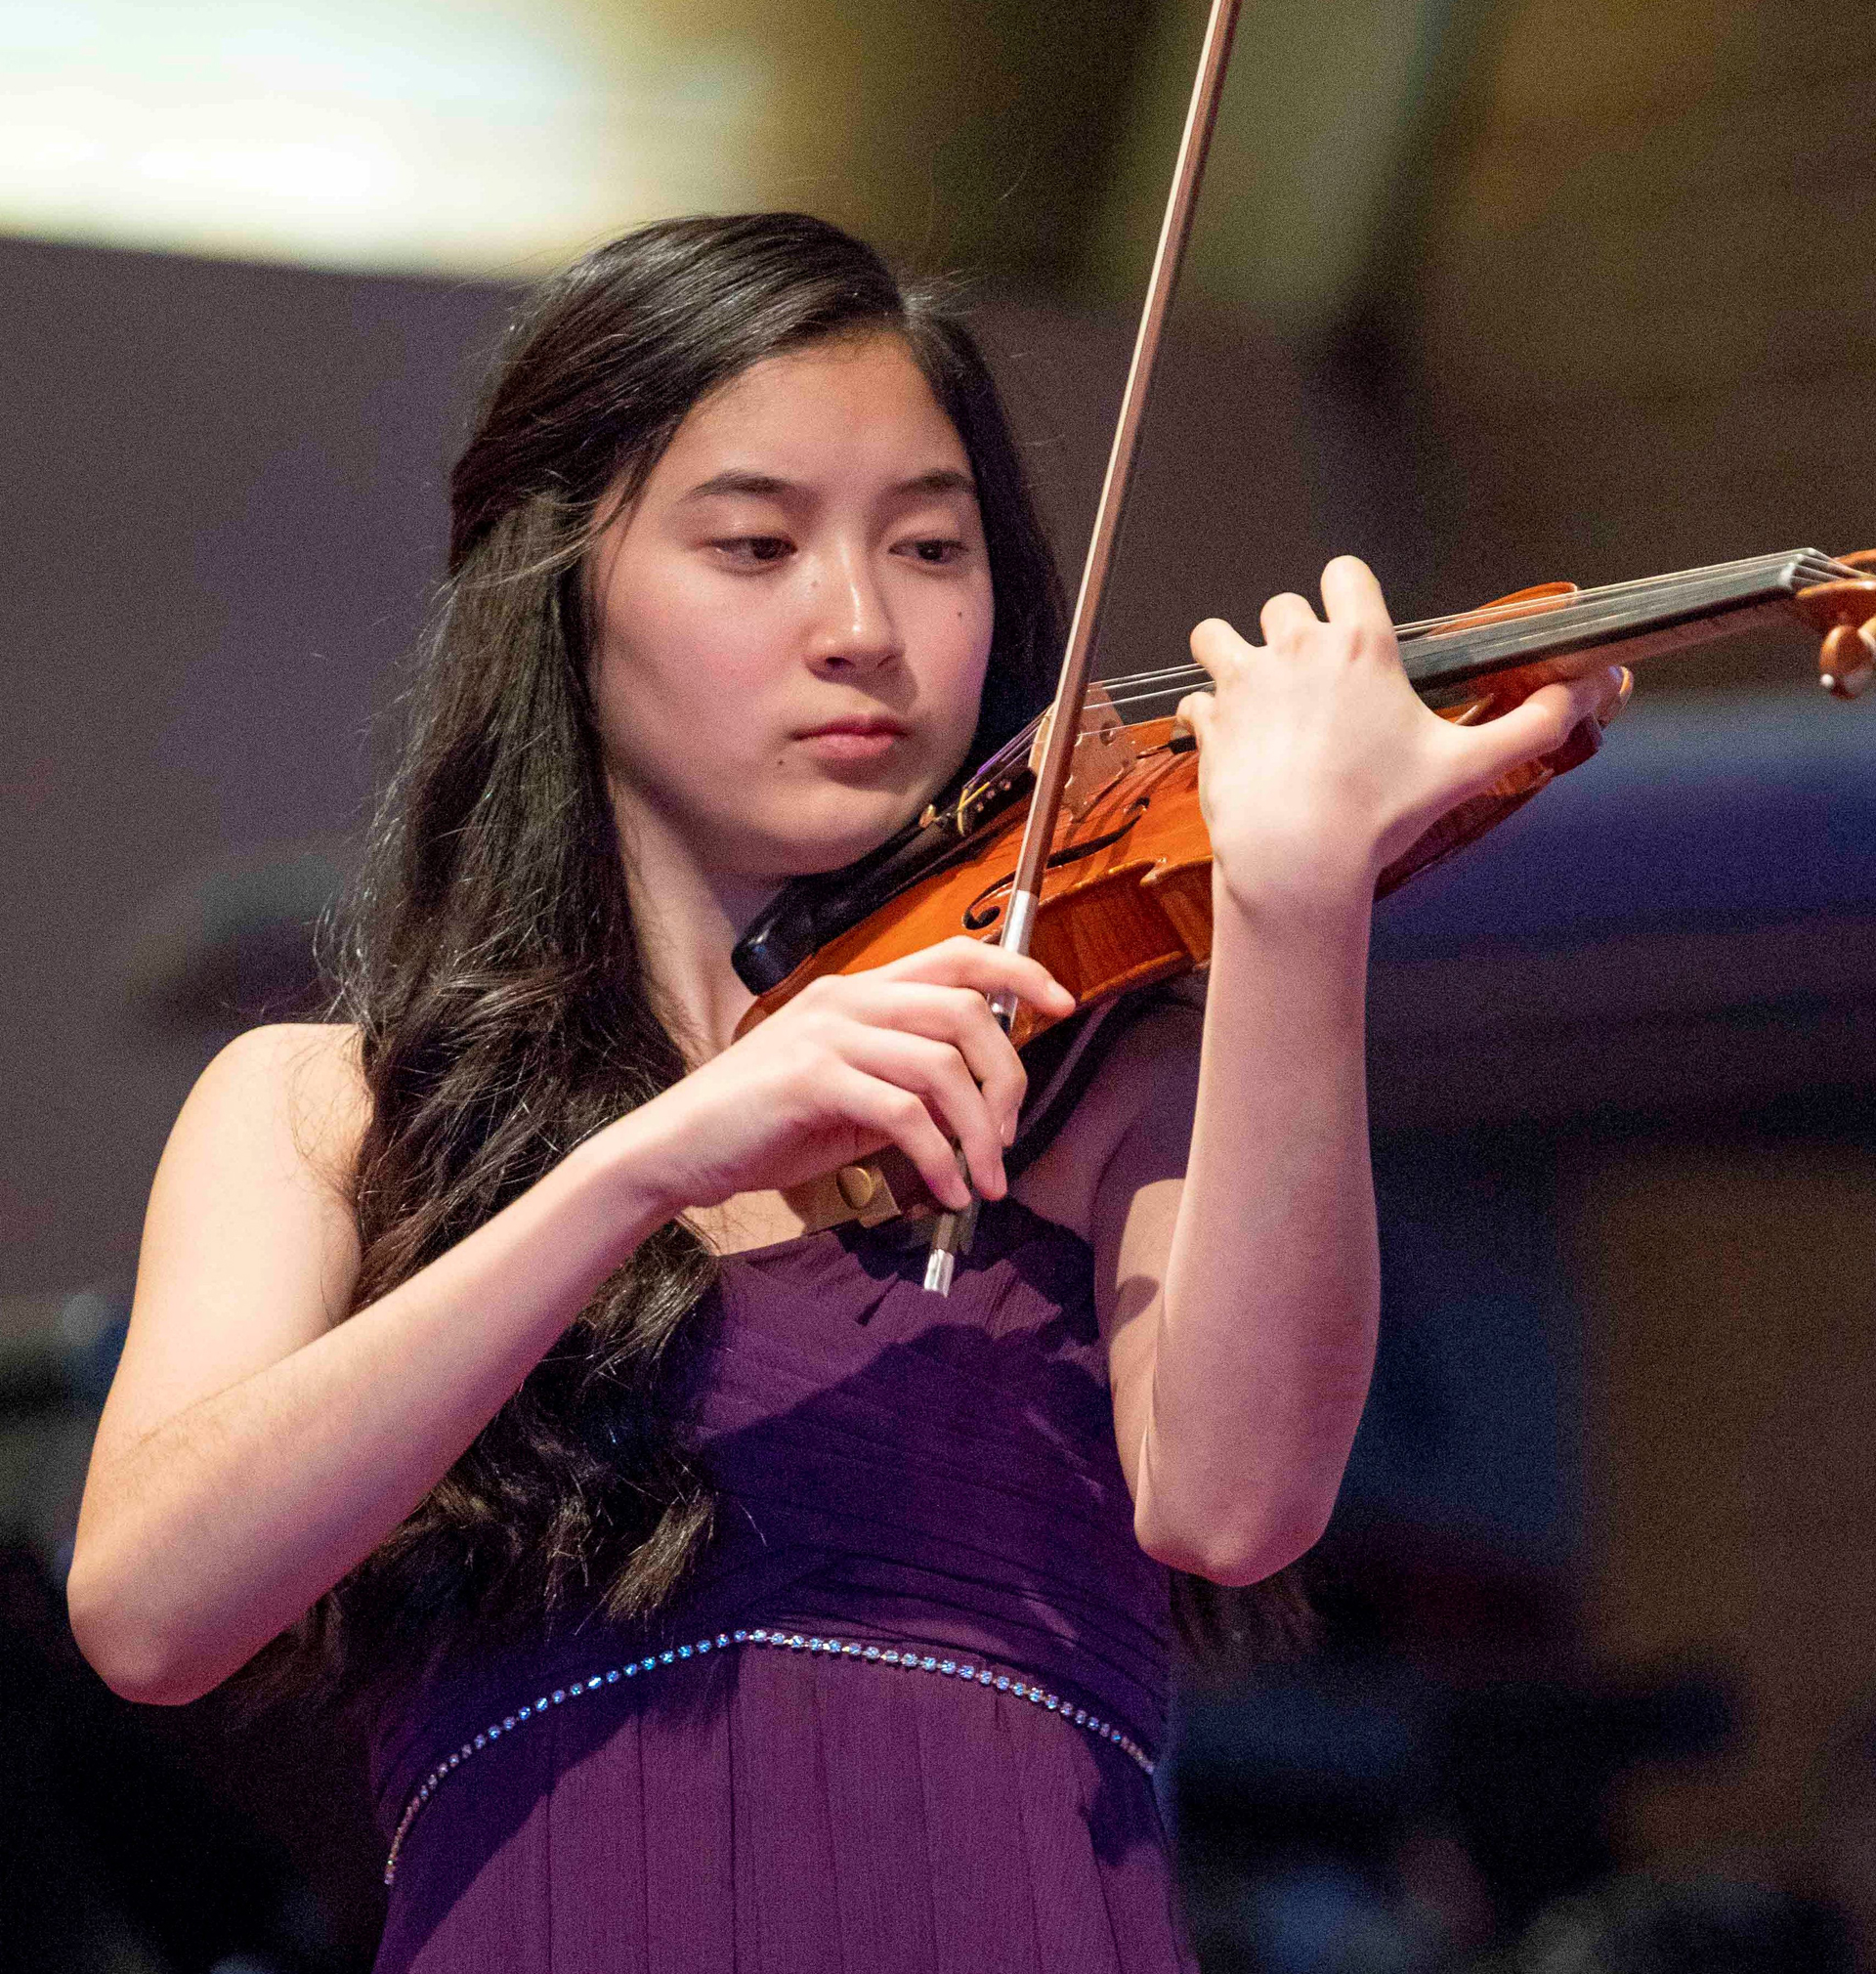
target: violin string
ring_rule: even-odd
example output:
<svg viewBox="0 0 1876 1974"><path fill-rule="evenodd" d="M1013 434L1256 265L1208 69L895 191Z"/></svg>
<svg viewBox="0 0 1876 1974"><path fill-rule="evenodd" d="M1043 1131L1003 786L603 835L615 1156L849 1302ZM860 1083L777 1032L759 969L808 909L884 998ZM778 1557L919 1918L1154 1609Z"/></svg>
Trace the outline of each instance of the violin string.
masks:
<svg viewBox="0 0 1876 1974"><path fill-rule="evenodd" d="M1608 613L1606 606L1647 590L1663 596L1760 566L1769 573L1791 565L1809 580L1868 579L1868 574L1823 553L1783 553L1741 558L1670 575L1641 578L1557 596L1549 609L1532 609L1533 600L1506 602L1395 625L1396 638L1414 642L1453 629L1487 628L1523 620L1544 619L1531 624L1541 643L1564 627L1587 634L1621 623L1623 612ZM1192 689L1211 690L1211 675L1196 662L1097 678L1089 687L1104 691L1116 711ZM1028 750L1043 723L1039 714L983 763L972 780L977 785L987 781Z"/></svg>
<svg viewBox="0 0 1876 1974"><path fill-rule="evenodd" d="M1795 560L1788 554L1746 558L1704 568L1641 579L1562 594L1552 600L1549 610L1536 610L1531 606L1546 599L1510 600L1444 617L1406 622L1395 626L1397 639L1416 639L1455 627L1468 628L1530 617L1565 614L1584 604L1598 604L1650 589L1663 593L1760 566L1769 572ZM1797 558L1804 574L1822 579L1856 576L1858 572L1822 555L1814 563L1808 558ZM1194 669L1187 665L1113 676L1105 683L1127 685Z"/></svg>
<svg viewBox="0 0 1876 1974"><path fill-rule="evenodd" d="M1631 611L1624 608L1608 608L1599 593L1586 593L1567 611L1544 612L1535 617L1508 617L1499 621L1500 624L1530 622L1530 642L1541 646L1554 640L1559 631L1568 631L1571 635L1592 637L1602 630L1618 630L1634 622ZM1162 672L1158 684L1145 684L1136 692L1114 694L1110 689L1109 702L1117 710L1149 703L1188 689L1207 690L1212 681L1202 666L1194 665ZM1598 608L1588 609L1578 607L1594 597ZM1130 680L1110 680L1108 686L1133 682ZM1503 657L1516 656L1514 647Z"/></svg>
<svg viewBox="0 0 1876 1974"><path fill-rule="evenodd" d="M1407 622L1394 626L1397 639L1415 639L1451 627L1484 627L1496 622L1509 622L1535 615L1552 617L1586 602L1648 587L1662 588L1702 579L1759 563L1776 567L1790 558L1779 556L1747 558L1736 564L1715 565L1711 569L1682 572L1670 577L1652 577L1584 591L1567 592L1556 597L1549 610L1533 611L1532 600L1488 605L1444 617ZM1111 674L1098 682L1107 687L1144 686L1155 680L1189 677L1203 672L1204 668L1192 663L1130 673Z"/></svg>
<svg viewBox="0 0 1876 1974"><path fill-rule="evenodd" d="M1206 691L1215 689L1209 676L1199 672L1193 679L1178 681L1113 699L1112 703L1117 709L1141 705L1175 694L1183 694L1189 691Z"/></svg>
<svg viewBox="0 0 1876 1974"><path fill-rule="evenodd" d="M1476 609L1396 625L1397 638L1414 639L1456 627L1467 627L1537 614L1549 614L1584 602L1613 600L1647 590L1664 591L1743 572L1756 566L1774 571L1794 559L1789 553L1755 556L1661 576L1657 575L1560 594L1554 598L1509 599ZM1540 608L1549 602L1549 612Z"/></svg>
<svg viewBox="0 0 1876 1974"><path fill-rule="evenodd" d="M1789 555L1750 558L1667 577L1646 578L1559 596L1551 609L1534 611L1527 604L1505 604L1396 627L1396 636L1417 640L1447 624L1469 629L1528 621L1546 639L1559 628L1598 629L1620 621L1620 615L1609 616L1604 605L1647 589L1664 598L1685 588L1758 566L1772 571L1793 562ZM1135 704L1178 690L1183 684L1209 676L1201 665L1192 664L1107 677L1101 681L1116 708ZM1802 575L1819 579L1856 576L1857 572L1821 555L1814 563L1808 556L1797 563ZM1112 689L1130 685L1143 690L1114 698Z"/></svg>
<svg viewBox="0 0 1876 1974"><path fill-rule="evenodd" d="M1553 606L1566 608L1580 602L1613 600L1646 590L1665 591L1761 568L1769 574L1793 563L1817 579L1855 576L1858 572L1820 553L1813 562L1808 551L1752 556L1662 576L1644 577L1558 595ZM1396 625L1396 636L1410 639L1438 632L1457 625L1462 627L1535 614L1531 605L1544 603L1545 599L1508 600L1471 611Z"/></svg>
<svg viewBox="0 0 1876 1974"><path fill-rule="evenodd" d="M1790 554L1751 557L1664 576L1647 577L1558 595L1546 610L1531 607L1547 599L1510 600L1437 618L1411 622L1394 626L1398 639L1414 640L1448 629L1479 627L1538 616L1549 618L1573 615L1585 604L1599 604L1645 590L1666 594L1676 589L1757 567L1774 571L1795 560ZM1204 667L1190 664L1108 676L1097 682L1107 687L1143 686L1157 680L1189 677L1202 672ZM1804 573L1819 579L1855 576L1859 572L1821 555L1814 563L1809 557L1797 558Z"/></svg>
<svg viewBox="0 0 1876 1974"><path fill-rule="evenodd" d="M1633 594L1642 584L1625 584L1578 593L1557 610L1532 614L1523 619L1511 615L1499 622L1506 624L1527 622L1536 640L1542 643L1558 628L1594 631L1634 622L1627 609L1608 607L1620 601L1617 591ZM1753 566L1752 560L1718 567L1713 571L1684 572L1673 579L1657 579L1657 594L1666 602L1686 589L1708 586L1713 576L1744 572ZM1769 570L1782 569L1791 558L1786 557L1755 558ZM1809 576L1816 572L1807 564L1803 572Z"/></svg>
<svg viewBox="0 0 1876 1974"><path fill-rule="evenodd" d="M1209 678L1210 674L1196 663L1187 664L1137 672L1109 675L1093 682L1107 691L1116 708L1176 690L1187 681ZM1470 614L1466 627L1489 627L1483 613ZM1508 611L1497 622L1515 622L1534 614L1527 610L1515 613ZM1580 592L1566 601L1571 607L1594 596L1599 597L1602 592ZM1547 621L1548 629L1561 611L1554 610L1540 613ZM1139 688L1132 693L1115 697L1115 688ZM1401 625L1395 635L1407 634L1409 627Z"/></svg>
<svg viewBox="0 0 1876 1974"><path fill-rule="evenodd" d="M1572 637L1588 641L1585 648L1593 652L1599 645L1619 645L1625 633L1642 633L1648 627L1645 622L1638 622L1631 611L1618 609L1573 614L1564 625L1556 625L1554 619L1543 624L1533 623L1528 634L1501 645L1492 658L1492 669L1510 666L1525 656L1539 661L1554 642L1556 629L1567 628ZM1435 670L1431 676L1423 676L1414 682L1422 688L1444 683ZM1463 680L1450 680L1459 685Z"/></svg>

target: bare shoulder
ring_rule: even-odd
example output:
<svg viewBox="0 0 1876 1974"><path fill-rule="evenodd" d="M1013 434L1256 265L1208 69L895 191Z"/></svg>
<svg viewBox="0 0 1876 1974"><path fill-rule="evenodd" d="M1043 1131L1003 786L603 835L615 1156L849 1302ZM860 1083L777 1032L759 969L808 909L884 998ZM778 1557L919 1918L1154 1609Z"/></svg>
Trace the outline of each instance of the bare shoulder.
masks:
<svg viewBox="0 0 1876 1974"><path fill-rule="evenodd" d="M360 1057L358 1029L349 1024L268 1024L245 1032L224 1047L206 1067L187 1101L176 1131L187 1141L203 1133L251 1142L258 1134L323 1176L336 1179L349 1171L370 1111Z"/></svg>
<svg viewBox="0 0 1876 1974"><path fill-rule="evenodd" d="M1183 1174L1195 1106L1203 1024L1203 1000L1189 993L1169 999L1137 1017L1107 1052L1089 1087L1050 1144L1020 1177L1013 1189L1022 1204L1087 1238L1095 1223L1097 1199L1104 1180L1125 1147L1129 1167L1149 1178L1177 1178Z"/></svg>
<svg viewBox="0 0 1876 1974"><path fill-rule="evenodd" d="M309 1093L341 1096L351 1090L362 1094L358 1029L350 1023L273 1023L246 1030L225 1046L211 1061L203 1078L293 1088Z"/></svg>

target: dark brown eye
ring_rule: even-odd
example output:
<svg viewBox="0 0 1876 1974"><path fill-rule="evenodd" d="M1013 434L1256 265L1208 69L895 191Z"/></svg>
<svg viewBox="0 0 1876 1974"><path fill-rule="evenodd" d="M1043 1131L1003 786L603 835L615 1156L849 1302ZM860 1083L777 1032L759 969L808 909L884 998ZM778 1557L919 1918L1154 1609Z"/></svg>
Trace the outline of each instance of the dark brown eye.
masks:
<svg viewBox="0 0 1876 1974"><path fill-rule="evenodd" d="M792 545L786 537L774 536L722 537L710 544L733 561L748 565L771 565L784 559L791 550Z"/></svg>

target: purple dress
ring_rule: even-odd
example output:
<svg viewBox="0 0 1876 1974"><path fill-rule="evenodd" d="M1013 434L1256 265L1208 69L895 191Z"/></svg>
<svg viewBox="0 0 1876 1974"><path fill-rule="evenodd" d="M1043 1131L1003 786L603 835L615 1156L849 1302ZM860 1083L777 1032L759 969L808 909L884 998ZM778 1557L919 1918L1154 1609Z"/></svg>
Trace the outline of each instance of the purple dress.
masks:
<svg viewBox="0 0 1876 1974"><path fill-rule="evenodd" d="M1085 1244L1007 1199L987 1207L949 1300L922 1291L923 1247L901 1224L836 1229L725 1259L706 1319L715 1333L699 1400L699 1436L723 1502L705 1560L650 1635L593 1621L550 1646L478 1659L400 1698L378 1723L372 1781L395 1858L380 1974L1109 1974L1190 1971L1150 1769L1164 1737L1170 1622L1167 1573L1138 1549L1117 1453Z"/></svg>

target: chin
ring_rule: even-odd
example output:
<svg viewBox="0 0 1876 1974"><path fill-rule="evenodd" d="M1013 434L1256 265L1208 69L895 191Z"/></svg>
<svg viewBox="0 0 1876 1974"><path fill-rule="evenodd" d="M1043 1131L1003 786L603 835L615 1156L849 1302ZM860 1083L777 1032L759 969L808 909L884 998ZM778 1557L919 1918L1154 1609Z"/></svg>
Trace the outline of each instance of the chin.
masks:
<svg viewBox="0 0 1876 1974"><path fill-rule="evenodd" d="M923 789L912 795L879 794L870 799L854 800L854 791L843 791L845 799L837 803L806 804L809 813L791 815L771 840L772 858L762 860L779 880L825 875L849 865L880 846L922 811L930 795Z"/></svg>

